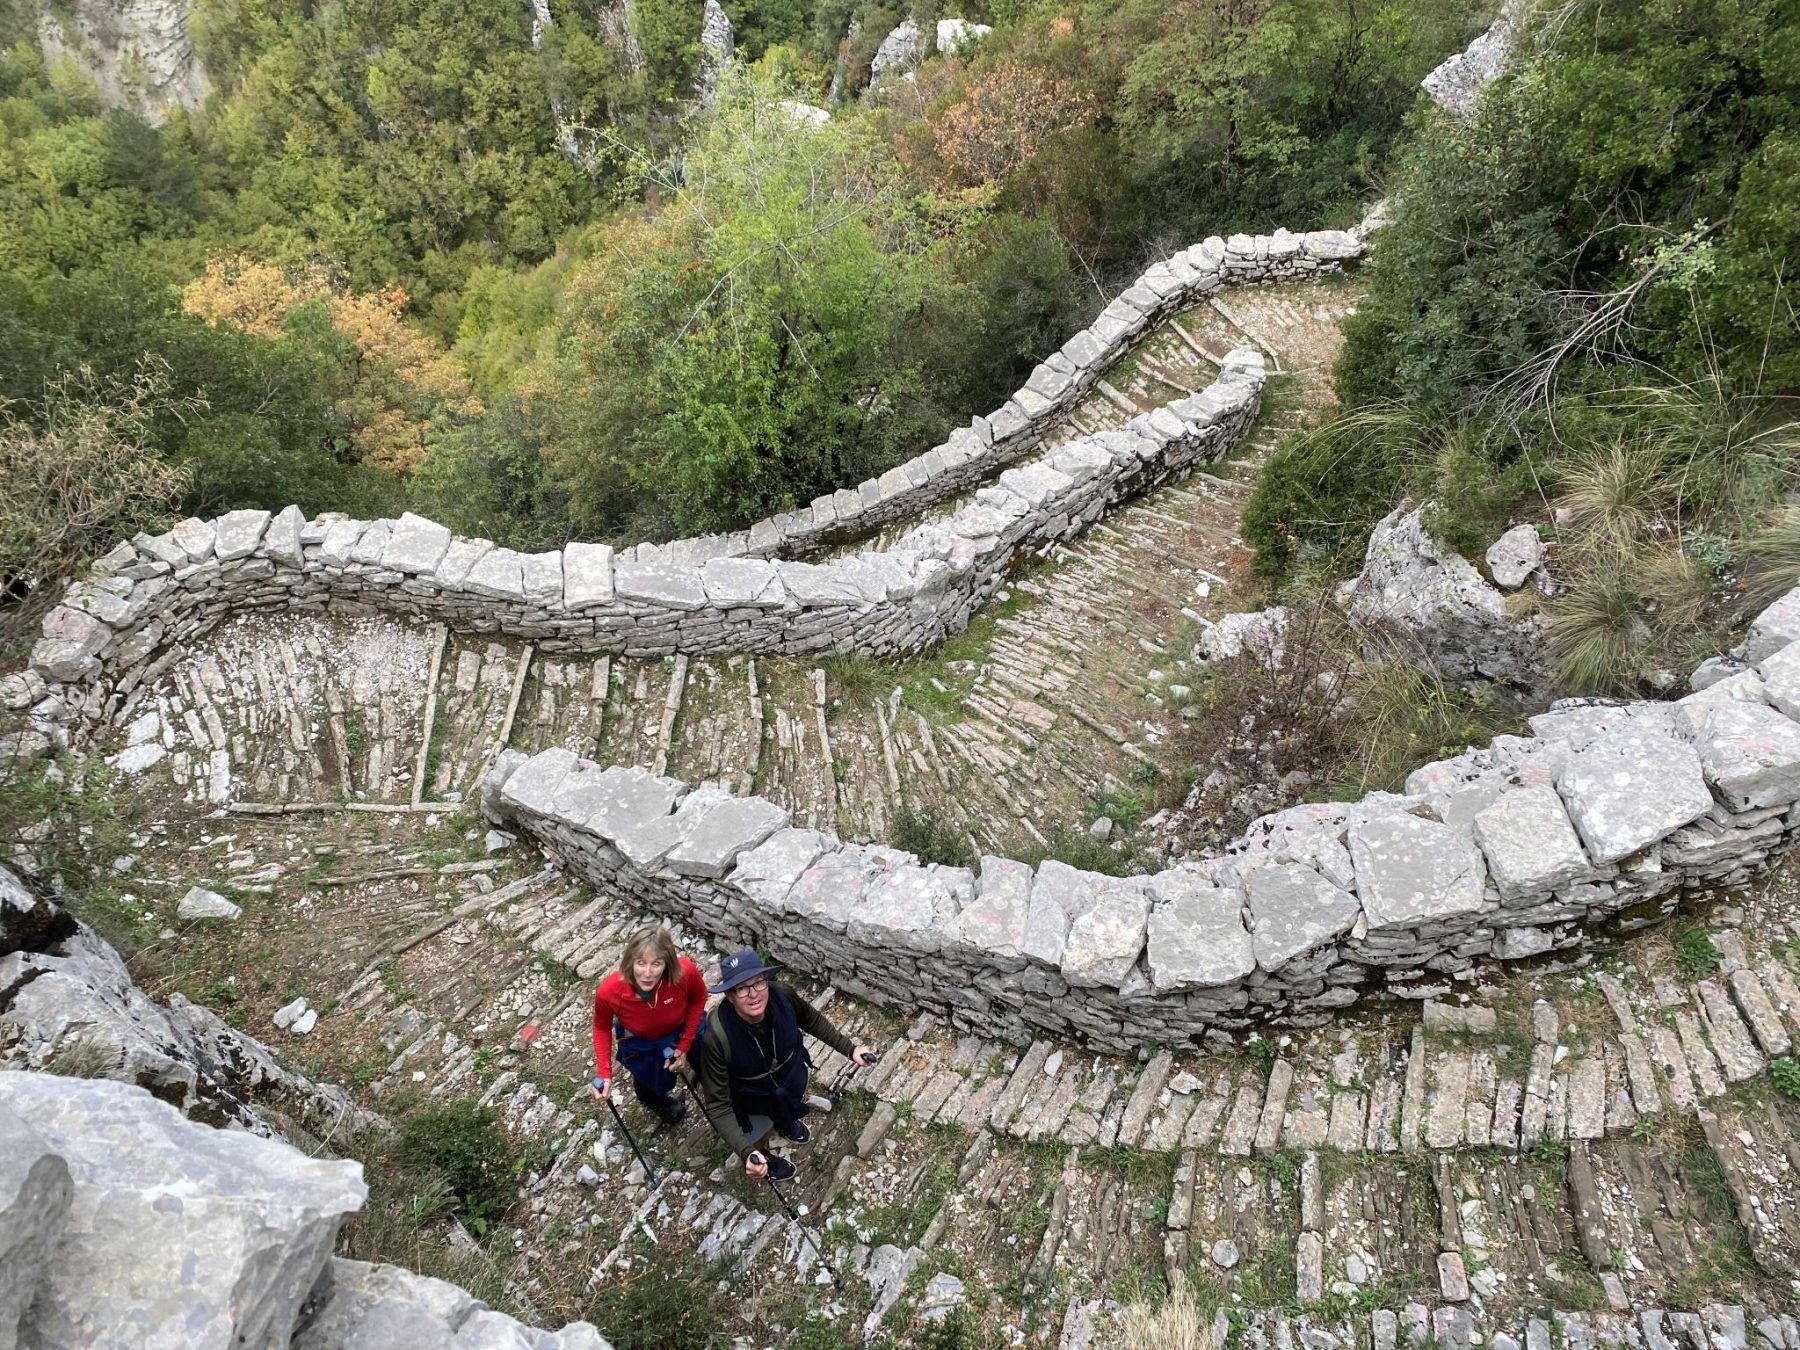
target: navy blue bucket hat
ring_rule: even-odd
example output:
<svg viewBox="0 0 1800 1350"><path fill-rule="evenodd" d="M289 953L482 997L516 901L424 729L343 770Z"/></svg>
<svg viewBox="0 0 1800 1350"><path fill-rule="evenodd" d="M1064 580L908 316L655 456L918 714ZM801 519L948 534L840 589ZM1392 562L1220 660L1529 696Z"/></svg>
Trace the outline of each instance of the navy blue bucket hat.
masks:
<svg viewBox="0 0 1800 1350"><path fill-rule="evenodd" d="M716 994L724 993L758 976L769 975L780 969L779 964L767 964L753 949L742 949L726 957L721 963L718 983L710 987L710 992Z"/></svg>

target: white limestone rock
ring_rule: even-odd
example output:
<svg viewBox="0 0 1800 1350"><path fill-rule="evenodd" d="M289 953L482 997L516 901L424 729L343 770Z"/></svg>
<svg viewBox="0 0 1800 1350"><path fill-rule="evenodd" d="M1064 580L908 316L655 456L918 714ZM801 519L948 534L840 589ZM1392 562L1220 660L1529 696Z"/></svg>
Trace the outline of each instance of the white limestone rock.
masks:
<svg viewBox="0 0 1800 1350"><path fill-rule="evenodd" d="M1514 590L1522 585L1541 567L1544 557L1544 547L1535 527L1527 524L1514 527L1500 536L1488 549L1485 556L1494 584L1505 590Z"/></svg>
<svg viewBox="0 0 1800 1350"><path fill-rule="evenodd" d="M215 555L221 563L249 556L256 550L271 519L271 513L265 510L237 510L222 515L215 521Z"/></svg>
<svg viewBox="0 0 1800 1350"><path fill-rule="evenodd" d="M1731 702L1765 703L1766 691L1765 681L1756 671L1746 670L1709 684L1704 688L1675 701L1673 723L1676 730L1689 739L1698 739L1709 715L1719 704Z"/></svg>
<svg viewBox="0 0 1800 1350"><path fill-rule="evenodd" d="M31 655L32 668L44 679L67 683L83 679L100 668L98 657L112 637L112 630L93 615L68 605L58 605L46 615L41 624L42 639L34 645Z"/></svg>
<svg viewBox="0 0 1800 1350"><path fill-rule="evenodd" d="M1531 691L1550 687L1551 679L1538 619L1512 615L1501 592L1486 581L1472 564L1430 534L1423 522L1426 506L1393 511L1372 531L1361 573L1339 592L1350 617L1358 623L1378 627L1404 643L1422 660L1454 682L1474 679L1500 681Z"/></svg>
<svg viewBox="0 0 1800 1350"><path fill-rule="evenodd" d="M1792 642L1759 662L1758 671L1766 700L1789 717L1800 721L1800 642Z"/></svg>
<svg viewBox="0 0 1800 1350"><path fill-rule="evenodd" d="M614 602L613 566L614 551L610 545L573 542L564 546L562 567L564 582L564 607L575 612Z"/></svg>
<svg viewBox="0 0 1800 1350"><path fill-rule="evenodd" d="M183 897L177 906L177 917L184 921L232 921L241 917L242 908L217 892L194 886Z"/></svg>
<svg viewBox="0 0 1800 1350"><path fill-rule="evenodd" d="M775 803L759 797L733 797L713 805L689 821L687 811L680 812L681 837L663 858L666 866L679 875L718 878L730 871L740 855L761 844L777 831L789 827L790 813Z"/></svg>
<svg viewBox="0 0 1800 1350"><path fill-rule="evenodd" d="M1694 742L1706 779L1732 810L1743 811L1786 806L1800 799L1800 726L1780 711L1761 703L1727 700L1712 708Z"/></svg>
<svg viewBox="0 0 1800 1350"><path fill-rule="evenodd" d="M1599 734L1590 744L1570 755L1557 776L1557 789L1590 855L1598 863L1613 863L1635 854L1706 813L1714 805L1695 748L1664 733L1622 725Z"/></svg>
<svg viewBox="0 0 1800 1350"><path fill-rule="evenodd" d="M1749 627L1741 652L1743 660L1752 665L1759 664L1793 642L1800 641L1800 585L1784 595L1759 614Z"/></svg>
<svg viewBox="0 0 1800 1350"><path fill-rule="evenodd" d="M1464 120L1472 116L1481 92L1508 69L1527 7L1526 0L1509 0L1502 12L1488 30L1473 40L1465 51L1453 55L1425 76L1421 83L1432 99L1450 115Z"/></svg>
<svg viewBox="0 0 1800 1350"><path fill-rule="evenodd" d="M1013 860L983 855L981 859L973 900L961 910L949 931L949 939L1006 959L1023 956L1031 889L1034 873L1029 865Z"/></svg>
<svg viewBox="0 0 1800 1350"><path fill-rule="evenodd" d="M1385 929L1414 927L1477 912L1483 907L1486 872L1480 853L1466 832L1415 816L1398 813L1352 824L1348 832L1348 846L1356 876L1357 890L1371 933Z"/></svg>
<svg viewBox="0 0 1800 1350"><path fill-rule="evenodd" d="M306 520L299 506L290 504L272 518L264 533L260 547L264 554L278 563L290 567L298 568L304 564L304 547L300 536Z"/></svg>
<svg viewBox="0 0 1800 1350"><path fill-rule="evenodd" d="M729 883L757 903L779 913L798 879L834 845L836 840L815 830L790 828L777 831L761 844L741 854L728 876Z"/></svg>
<svg viewBox="0 0 1800 1350"><path fill-rule="evenodd" d="M1117 878L1096 885L1092 904L1071 921L1061 957L1061 973L1073 985L1118 987L1137 963L1144 946L1150 903L1142 878Z"/></svg>
<svg viewBox="0 0 1800 1350"><path fill-rule="evenodd" d="M1161 992L1226 985L1253 972L1256 967L1254 944L1243 922L1241 895L1235 891L1211 885L1198 873L1185 870L1168 870L1149 877L1148 884L1153 903L1147 922L1145 967L1153 987Z"/></svg>
<svg viewBox="0 0 1800 1350"><path fill-rule="evenodd" d="M1538 784L1503 792L1492 803L1473 815L1473 833L1487 860L1488 867L1503 900L1545 893L1587 877L1593 870L1560 797L1551 786Z"/></svg>
<svg viewBox="0 0 1800 1350"><path fill-rule="evenodd" d="M1215 622L1204 621L1198 645L1198 658L1207 662L1227 660L1247 653L1260 664L1272 669L1280 667L1283 658L1285 635L1291 612L1282 605L1256 612L1230 613Z"/></svg>
<svg viewBox="0 0 1800 1350"><path fill-rule="evenodd" d="M387 569L416 575L436 572L451 544L451 532L447 527L407 511L396 523L384 549L381 564Z"/></svg>
<svg viewBox="0 0 1800 1350"><path fill-rule="evenodd" d="M697 610L706 606L707 599L698 568L654 563L615 563L613 584L616 598L621 601L631 601L662 608L682 610Z"/></svg>
<svg viewBox="0 0 1800 1350"><path fill-rule="evenodd" d="M1276 971L1287 962L1348 933L1362 914L1356 897L1339 888L1308 867L1289 863L1267 863L1247 869L1243 875L1244 896L1251 918L1252 941L1257 965L1263 971Z"/></svg>
<svg viewBox="0 0 1800 1350"><path fill-rule="evenodd" d="M360 1209L367 1194L357 1162L313 1159L284 1143L191 1122L140 1087L103 1080L69 1079L42 1073L0 1073L0 1104L31 1125L66 1163L72 1184L68 1219L21 1329L27 1345L127 1345L185 1350L288 1344L302 1303L331 1254L342 1219Z"/></svg>

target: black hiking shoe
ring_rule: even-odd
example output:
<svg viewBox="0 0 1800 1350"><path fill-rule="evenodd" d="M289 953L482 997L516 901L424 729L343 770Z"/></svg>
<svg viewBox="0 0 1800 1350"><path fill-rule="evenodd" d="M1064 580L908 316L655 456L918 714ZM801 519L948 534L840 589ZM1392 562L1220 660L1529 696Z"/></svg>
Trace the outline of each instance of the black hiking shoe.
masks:
<svg viewBox="0 0 1800 1350"><path fill-rule="evenodd" d="M784 1157L770 1153L765 1153L768 1167L768 1176L770 1180L779 1181L787 1181L796 1175L796 1169L793 1163Z"/></svg>
<svg viewBox="0 0 1800 1350"><path fill-rule="evenodd" d="M776 1126L777 1131L787 1140L798 1143L807 1143L811 1137L810 1131L803 1122L796 1120L789 1124Z"/></svg>
<svg viewBox="0 0 1800 1350"><path fill-rule="evenodd" d="M685 1118L687 1111L686 1103L671 1094L657 1099L646 1100L644 1104L661 1121L668 1124L677 1124Z"/></svg>

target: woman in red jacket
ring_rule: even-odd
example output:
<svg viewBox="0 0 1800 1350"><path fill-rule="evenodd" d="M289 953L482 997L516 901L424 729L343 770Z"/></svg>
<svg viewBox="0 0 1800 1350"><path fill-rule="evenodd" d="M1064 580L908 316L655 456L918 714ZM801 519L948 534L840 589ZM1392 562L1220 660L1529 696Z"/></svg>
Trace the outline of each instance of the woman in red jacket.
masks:
<svg viewBox="0 0 1800 1350"><path fill-rule="evenodd" d="M679 956L669 931L653 926L639 929L627 942L617 971L607 974L595 991L592 1025L596 1070L590 1090L595 1100L605 1099L610 1091L615 1036L619 1060L631 1074L635 1093L646 1108L666 1122L677 1122L685 1115L685 1104L671 1096L677 1073L685 1069L707 999L706 982L694 962Z"/></svg>

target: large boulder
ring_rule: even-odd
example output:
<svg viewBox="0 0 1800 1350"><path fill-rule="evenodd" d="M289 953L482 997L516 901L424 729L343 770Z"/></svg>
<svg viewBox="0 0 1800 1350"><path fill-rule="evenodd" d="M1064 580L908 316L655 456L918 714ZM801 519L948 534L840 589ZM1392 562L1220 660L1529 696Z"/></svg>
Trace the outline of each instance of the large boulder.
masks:
<svg viewBox="0 0 1800 1350"><path fill-rule="evenodd" d="M359 1162L310 1157L282 1141L200 1125L131 1084L16 1072L0 1074L0 1347L125 1346L175 1350L292 1346L297 1350L366 1350L388 1346L417 1350L611 1350L594 1326L577 1321L552 1334L493 1311L460 1287L397 1267L332 1258L338 1229L367 1199Z"/></svg>
<svg viewBox="0 0 1800 1350"><path fill-rule="evenodd" d="M1541 622L1534 615L1514 613L1501 592L1485 580L1473 565L1431 534L1422 520L1427 507L1402 507L1381 521L1371 534L1361 574L1342 588L1339 596L1353 622L1391 634L1414 661L1428 665L1451 682L1492 681L1512 686L1529 696L1548 691L1553 678L1542 640Z"/></svg>
<svg viewBox="0 0 1800 1350"><path fill-rule="evenodd" d="M71 1183L67 1216L22 1323L20 1340L27 1346L133 1346L187 1350L288 1344L301 1307L334 1247L339 1226L367 1197L358 1162L310 1158L285 1143L197 1124L134 1085L34 1073L0 1073L0 1106L35 1130L65 1164Z"/></svg>

